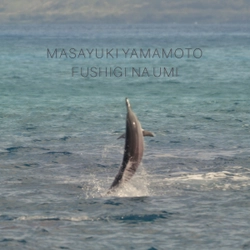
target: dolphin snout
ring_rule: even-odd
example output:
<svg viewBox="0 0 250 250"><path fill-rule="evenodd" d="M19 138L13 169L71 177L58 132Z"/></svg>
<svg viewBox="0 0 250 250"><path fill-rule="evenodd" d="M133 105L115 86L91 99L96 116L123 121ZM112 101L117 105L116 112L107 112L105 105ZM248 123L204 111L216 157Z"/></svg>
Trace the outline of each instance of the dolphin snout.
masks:
<svg viewBox="0 0 250 250"><path fill-rule="evenodd" d="M125 98L126 106L129 107L130 107L129 99L127 98Z"/></svg>

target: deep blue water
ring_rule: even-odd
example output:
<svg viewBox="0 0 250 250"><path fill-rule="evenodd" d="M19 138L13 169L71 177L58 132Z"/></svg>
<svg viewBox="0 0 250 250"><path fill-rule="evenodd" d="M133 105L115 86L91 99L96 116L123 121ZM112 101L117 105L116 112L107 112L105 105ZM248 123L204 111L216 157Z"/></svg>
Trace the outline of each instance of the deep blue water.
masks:
<svg viewBox="0 0 250 250"><path fill-rule="evenodd" d="M1 133L0 150L0 249L201 249L250 249L249 231L250 225L250 137L250 49L250 25L93 25L70 24L66 25L0 25L0 129ZM124 141L116 139L124 132L126 112L125 97L129 98L133 109L145 129L154 132L155 138L145 138L145 149L142 163L136 174L126 186L111 196L106 194L122 161ZM106 75L82 77L79 73L72 76L72 67L85 69L89 67L114 68L146 68L150 71L154 67L178 68L178 76L162 77L129 75L118 77ZM100 55L102 50L119 49L118 58L81 57L72 59L68 55L57 58L47 58L47 49L69 52L72 47L77 51L96 49ZM163 49L167 51L181 49L185 52L183 58L160 58L156 56L150 58L124 57L121 49L132 51ZM186 55L186 48L199 48L202 52L201 59Z"/></svg>

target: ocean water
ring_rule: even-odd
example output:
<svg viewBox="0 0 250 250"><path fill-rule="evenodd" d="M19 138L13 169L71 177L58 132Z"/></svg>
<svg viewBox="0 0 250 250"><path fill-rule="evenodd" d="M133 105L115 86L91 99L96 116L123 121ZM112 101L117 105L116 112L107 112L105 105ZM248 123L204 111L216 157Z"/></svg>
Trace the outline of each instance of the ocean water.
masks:
<svg viewBox="0 0 250 250"><path fill-rule="evenodd" d="M48 25L20 25L0 25L0 129L1 133L0 148L0 249L143 249L147 250L164 249L250 249L249 233L250 229L250 85L250 25L180 25L176 24L152 25L88 25L82 24ZM108 195L107 191L117 173L123 157L124 140L116 140L124 132L126 114L125 97L129 98L133 109L144 128L153 132L155 137L145 138L145 150L141 165L129 183L112 195ZM156 76L165 66L169 75ZM139 53L150 51L145 58ZM161 55L164 48L168 58Z"/></svg>

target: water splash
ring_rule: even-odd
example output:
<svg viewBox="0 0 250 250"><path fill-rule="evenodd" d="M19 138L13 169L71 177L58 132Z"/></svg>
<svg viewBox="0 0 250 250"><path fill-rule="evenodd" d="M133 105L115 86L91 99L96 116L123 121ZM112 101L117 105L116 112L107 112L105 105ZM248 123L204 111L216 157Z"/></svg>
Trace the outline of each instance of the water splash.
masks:
<svg viewBox="0 0 250 250"><path fill-rule="evenodd" d="M148 187L149 186L148 175L146 171L143 166L140 166L137 172L130 181L126 183L110 194L108 194L108 190L112 182L114 177L105 178L101 178L101 176L93 175L89 176L88 180L84 182L83 188L86 198L108 197L112 196L121 197L133 197L150 196L150 193Z"/></svg>

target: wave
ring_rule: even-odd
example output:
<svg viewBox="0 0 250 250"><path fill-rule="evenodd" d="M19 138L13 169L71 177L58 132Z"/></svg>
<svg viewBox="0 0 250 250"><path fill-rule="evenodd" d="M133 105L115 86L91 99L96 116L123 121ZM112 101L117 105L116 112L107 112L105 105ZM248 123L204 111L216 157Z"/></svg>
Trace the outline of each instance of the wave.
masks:
<svg viewBox="0 0 250 250"><path fill-rule="evenodd" d="M151 212L151 213L143 211L141 213L137 213L113 215L113 216L109 214L107 215L103 215L95 217L91 217L86 215L78 216L58 216L60 217L54 216L56 217L50 216L42 216L37 215L31 216L21 216L15 219L15 221L68 221L74 222L95 221L116 221L136 223L144 221L145 222L151 222L160 219L167 219L173 214L166 211L158 211L154 213Z"/></svg>

